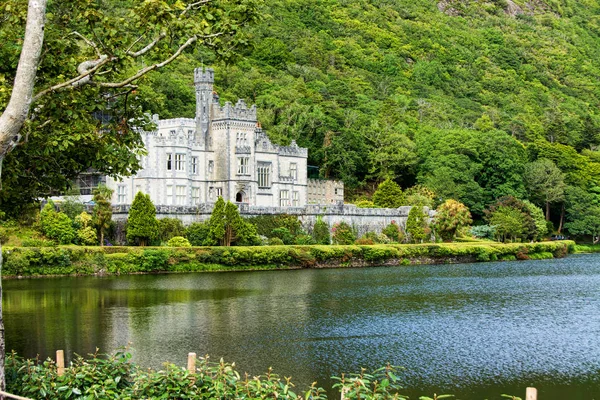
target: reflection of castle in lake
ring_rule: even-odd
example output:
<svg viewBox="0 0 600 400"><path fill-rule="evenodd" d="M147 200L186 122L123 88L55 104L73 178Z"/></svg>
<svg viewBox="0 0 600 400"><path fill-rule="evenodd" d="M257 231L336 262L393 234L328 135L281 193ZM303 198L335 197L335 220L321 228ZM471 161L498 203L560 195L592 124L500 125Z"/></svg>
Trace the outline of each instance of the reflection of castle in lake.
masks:
<svg viewBox="0 0 600 400"><path fill-rule="evenodd" d="M343 182L307 179L307 149L299 147L294 141L288 146L274 145L258 124L256 105L248 107L242 99L234 105L228 102L221 106L217 94L213 91L214 73L212 69L197 68L195 72L196 114L195 119L181 118L161 120L155 115L156 131L142 133L148 155L141 160L142 168L136 175L119 181L107 178L107 185L115 190L113 204L130 204L137 192L148 193L155 205L195 206L204 203L212 203L220 196L227 200L251 205L271 207L302 207L308 204L329 204L343 201Z"/></svg>

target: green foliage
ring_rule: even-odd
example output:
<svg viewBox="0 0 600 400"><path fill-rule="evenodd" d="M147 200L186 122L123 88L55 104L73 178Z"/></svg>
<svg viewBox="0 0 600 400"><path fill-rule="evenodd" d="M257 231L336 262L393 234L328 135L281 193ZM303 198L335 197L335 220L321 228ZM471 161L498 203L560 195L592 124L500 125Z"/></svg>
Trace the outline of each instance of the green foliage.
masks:
<svg viewBox="0 0 600 400"><path fill-rule="evenodd" d="M50 239L55 240L61 244L70 244L76 238L76 233L73 227L73 221L65 214L61 212L56 212L54 208L54 203L48 202L44 207L40 214L40 222L42 233Z"/></svg>
<svg viewBox="0 0 600 400"><path fill-rule="evenodd" d="M386 237L393 241L397 243L401 243L404 239L404 234L401 227L393 221L383 229L382 232ZM374 240L379 243L380 238L376 237Z"/></svg>
<svg viewBox="0 0 600 400"><path fill-rule="evenodd" d="M600 242L600 196L596 193L587 191L577 187L568 187L566 194L566 205L567 221L564 227L574 236L588 235L592 236L594 244Z"/></svg>
<svg viewBox="0 0 600 400"><path fill-rule="evenodd" d="M350 225L343 221L335 224L332 228L332 240L333 244L340 245L346 245L353 244L356 240L356 234L354 230Z"/></svg>
<svg viewBox="0 0 600 400"><path fill-rule="evenodd" d="M375 206L374 202L370 200L361 200L359 201L358 201L354 204L359 208L377 208L379 207Z"/></svg>
<svg viewBox="0 0 600 400"><path fill-rule="evenodd" d="M196 222L188 226L186 230L186 237L193 246L203 246L209 234L210 228L207 222Z"/></svg>
<svg viewBox="0 0 600 400"><path fill-rule="evenodd" d="M167 245L167 246L172 247L191 247L191 244L189 240L184 237L180 236L175 236L168 240Z"/></svg>
<svg viewBox="0 0 600 400"><path fill-rule="evenodd" d="M373 203L379 207L388 208L396 208L400 207L403 203L403 194L401 189L399 185L395 182L390 179L387 179L379 185L377 189L374 193L372 199L373 199Z"/></svg>
<svg viewBox="0 0 600 400"><path fill-rule="evenodd" d="M534 240L538 235L536 222L532 216L530 207L523 201L511 196L505 196L500 198L485 211L486 218L491 225L496 225L491 222L491 217L499 207L505 207L503 211L498 218L503 219L506 228L517 220L521 220L521 227L518 229L511 229L505 232L519 232L516 236L508 235L508 237L499 232L505 228L497 227L496 232L501 238L501 240L515 240L518 238L524 241L527 240ZM517 211L520 215L514 212L505 209L513 209Z"/></svg>
<svg viewBox="0 0 600 400"><path fill-rule="evenodd" d="M123 2L112 1L92 2L48 2L43 41L43 53L36 73L34 95L66 81L65 90L53 90L38 100L34 98L29 119L18 134L25 139L3 160L3 189L0 193L0 207L15 215L25 206L36 199L46 197L57 191L64 191L77 175L90 169L113 177L130 175L139 169L138 157L144 153L142 140L138 128L149 127L150 106L162 108L166 97L157 96L156 91L146 90L148 82L163 82L160 76L146 76L147 80L137 80L132 83L140 86L139 91L132 91L126 80L142 69L155 70L154 65L171 57L190 58L197 67L201 60L230 60L240 48L248 48L246 26L258 20L260 1L240 0L221 2L207 2L201 7L185 7L185 2L132 0ZM27 7L18 0L3 1L0 13L0 42L14 44L0 49L0 111L5 109L15 80L16 64L22 47ZM87 69L90 74L75 85L68 84L69 80L78 76L78 67ZM101 63L95 62L101 56L96 52L102 52ZM159 42L154 47L151 42L158 38ZM88 65L79 65L86 60ZM89 69L92 62L95 70ZM84 84L89 79L93 84Z"/></svg>
<svg viewBox="0 0 600 400"><path fill-rule="evenodd" d="M100 245L104 246L104 238L105 234L110 227L112 219L112 208L110 200L112 196L113 191L104 185L99 185L94 191L93 200L95 204L93 210L93 219L92 223L98 232L100 240Z"/></svg>
<svg viewBox="0 0 600 400"><path fill-rule="evenodd" d="M74 188L74 190L66 196L65 196L64 200L60 205L60 210L66 214L71 220L75 220L76 216L80 214L84 211L85 207L81 201L79 195L79 188Z"/></svg>
<svg viewBox="0 0 600 400"><path fill-rule="evenodd" d="M263 215L249 218L246 220L256 226L257 232L260 236L273 237L273 230L279 228L286 228L293 237L303 234L302 225L297 216L284 214L279 214L277 215Z"/></svg>
<svg viewBox="0 0 600 400"><path fill-rule="evenodd" d="M98 242L97 232L91 227L93 218L87 212L82 212L75 217L75 223L80 226L77 232L77 237L80 243L84 245L96 245Z"/></svg>
<svg viewBox="0 0 600 400"><path fill-rule="evenodd" d="M164 242L168 241L172 238L176 236L186 236L186 230L183 225L180 219L176 218L164 218L159 220L158 219L159 235L159 239Z"/></svg>
<svg viewBox="0 0 600 400"><path fill-rule="evenodd" d="M556 257L563 257L569 252L575 251L574 243L569 241L559 241L535 243L503 244L491 242L484 242L404 245L400 244L377 244L369 246L344 245L328 246L323 245L281 246L281 240L273 237L271 246L197 247L158 247L154 248L124 247L81 247L77 246L36 248L30 247L4 249L3 255L5 262L3 272L7 276L66 275L72 274L89 275L98 273L173 272L212 271L309 267L319 266L338 267L374 265L403 265L411 262L445 262L449 258L461 258L465 261L484 261L497 260L506 257L521 258L539 253L551 253Z"/></svg>
<svg viewBox="0 0 600 400"><path fill-rule="evenodd" d="M158 236L158 222L155 217L156 213L155 207L151 200L149 195L138 192L135 197L130 209L127 221L127 241L130 243L136 243L142 246L147 245L149 241L156 239Z"/></svg>
<svg viewBox="0 0 600 400"><path fill-rule="evenodd" d="M273 237L268 239L268 245L273 246L277 246L284 245L284 244L283 240L277 237Z"/></svg>
<svg viewBox="0 0 600 400"><path fill-rule="evenodd" d="M405 191L404 198L404 205L408 206L427 207L432 209L436 203L435 197L435 193L433 191L422 185L416 185L409 188Z"/></svg>
<svg viewBox="0 0 600 400"><path fill-rule="evenodd" d="M452 199L448 199L442 204L438 208L432 224L435 233L441 237L443 241L452 241L455 237L458 230L471 224L472 222L471 215L468 209L464 204Z"/></svg>
<svg viewBox="0 0 600 400"><path fill-rule="evenodd" d="M273 238L277 238L281 239L282 243L287 245L292 244L295 240L294 236L291 233L288 229L284 227L279 227L281 228L275 228L271 233L270 237Z"/></svg>
<svg viewBox="0 0 600 400"><path fill-rule="evenodd" d="M479 226L474 226L470 229L470 233L475 237L481 239L488 239L492 240L496 238L496 230L494 226L486 225L477 225Z"/></svg>
<svg viewBox="0 0 600 400"><path fill-rule="evenodd" d="M409 240L413 243L422 243L427 237L427 231L428 227L427 220L427 216L421 207L411 207L408 216L406 226L406 231L409 237Z"/></svg>
<svg viewBox="0 0 600 400"><path fill-rule="evenodd" d="M529 213L533 219L535 223L536 229L535 239L540 240L544 238L548 233L547 221L546 220L543 212L541 208L530 202L531 201L524 200L523 203L528 207Z"/></svg>
<svg viewBox="0 0 600 400"><path fill-rule="evenodd" d="M331 244L331 236L329 226L324 222L320 216L318 216L316 221L313 227L312 236L316 244L327 245Z"/></svg>
<svg viewBox="0 0 600 400"><path fill-rule="evenodd" d="M255 245L260 245L260 240L255 225L244 220L240 215L237 206L230 202L225 203L220 196L214 206L214 209L208 222L209 232L204 244L209 246L213 245L230 246L233 244L242 246Z"/></svg>
<svg viewBox="0 0 600 400"><path fill-rule="evenodd" d="M351 399L386 399L390 398L402 400L408 399L408 397L400 394L402 388L399 377L397 376L399 368L389 365L385 366L367 374L364 369L359 373L355 373L345 374L340 377L332 377L334 382L333 388L338 390L344 394L344 398Z"/></svg>
<svg viewBox="0 0 600 400"><path fill-rule="evenodd" d="M501 205L494 210L490 215L488 219L490 225L494 226L496 233L496 238L500 241L505 241L509 240L513 241L524 235L524 220L526 216L523 212L515 208Z"/></svg>
<svg viewBox="0 0 600 400"><path fill-rule="evenodd" d="M545 158L541 158L527 165L525 169L524 178L531 200L539 205L545 205L564 200L564 192L566 187L563 174L556 166L553 161Z"/></svg>

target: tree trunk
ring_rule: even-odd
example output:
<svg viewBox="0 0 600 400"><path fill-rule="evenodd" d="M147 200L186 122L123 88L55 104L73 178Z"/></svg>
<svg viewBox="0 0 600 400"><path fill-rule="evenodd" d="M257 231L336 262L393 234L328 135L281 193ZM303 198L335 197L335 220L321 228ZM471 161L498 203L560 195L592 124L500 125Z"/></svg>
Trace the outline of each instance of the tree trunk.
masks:
<svg viewBox="0 0 600 400"><path fill-rule="evenodd" d="M12 92L8 105L0 116L0 167L6 154L12 150L19 140L19 133L28 116L31 105L36 75L44 39L44 29L47 0L29 0L25 34ZM0 245L0 390L4 391L6 386L5 377L5 348L4 325L2 313L2 287L1 282L2 266L1 243ZM1 181L1 167L0 169L0 183Z"/></svg>
<svg viewBox="0 0 600 400"><path fill-rule="evenodd" d="M100 246L104 246L104 233L102 229L100 229Z"/></svg>
<svg viewBox="0 0 600 400"><path fill-rule="evenodd" d="M561 212L559 224L558 230L558 234L560 234L562 230L565 214L565 207L564 202L561 207Z"/></svg>
<svg viewBox="0 0 600 400"><path fill-rule="evenodd" d="M11 95L8 105L0 116L0 152L4 157L18 142L19 133L28 116L32 100L36 74L44 38L45 13L47 0L29 0L25 35Z"/></svg>
<svg viewBox="0 0 600 400"><path fill-rule="evenodd" d="M549 221L550 219L550 204L547 200L546 205L546 220Z"/></svg>

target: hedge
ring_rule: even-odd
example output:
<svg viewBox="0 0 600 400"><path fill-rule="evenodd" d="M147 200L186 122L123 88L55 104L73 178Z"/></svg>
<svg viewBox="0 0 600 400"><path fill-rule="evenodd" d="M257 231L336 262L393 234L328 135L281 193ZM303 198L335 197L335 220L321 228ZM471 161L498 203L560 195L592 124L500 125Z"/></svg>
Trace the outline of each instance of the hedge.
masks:
<svg viewBox="0 0 600 400"><path fill-rule="evenodd" d="M497 243L455 243L406 245L394 244L362 245L341 245L337 246L321 245L232 247L122 247L118 246L104 247L93 247L73 246L4 248L3 253L4 260L3 271L5 276L75 275L138 273L211 271L338 267L361 267L368 266L447 263L506 260L519 260L561 257L574 252L575 243L571 241L556 241L552 242L503 244Z"/></svg>

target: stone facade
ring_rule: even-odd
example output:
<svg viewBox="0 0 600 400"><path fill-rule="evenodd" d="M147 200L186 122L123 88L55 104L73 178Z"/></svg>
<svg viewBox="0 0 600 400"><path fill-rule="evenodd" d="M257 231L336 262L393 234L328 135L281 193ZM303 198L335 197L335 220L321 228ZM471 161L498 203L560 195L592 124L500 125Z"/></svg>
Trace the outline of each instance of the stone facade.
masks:
<svg viewBox="0 0 600 400"><path fill-rule="evenodd" d="M115 191L111 202L116 205L130 205L137 192L148 193L156 206L198 207L203 204L212 203L220 196L226 200L242 204L265 207L304 207L308 202L307 149L299 147L293 140L290 146L280 146L272 143L257 122L256 105L248 107L242 99L234 105L228 102L221 107L218 96L213 92L214 72L211 68L197 68L195 72L196 118L180 118L161 120L155 115L156 131L141 133L148 155L141 159L142 168L137 175L119 180L107 178L107 185ZM321 199L310 198L312 202L329 203L340 199L325 191ZM343 184L337 182L335 192L341 184L341 200L343 202Z"/></svg>
<svg viewBox="0 0 600 400"><path fill-rule="evenodd" d="M307 204L343 204L344 200L344 185L342 181L330 180L310 179L308 180L307 195Z"/></svg>

